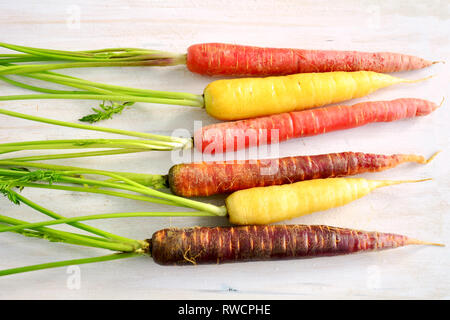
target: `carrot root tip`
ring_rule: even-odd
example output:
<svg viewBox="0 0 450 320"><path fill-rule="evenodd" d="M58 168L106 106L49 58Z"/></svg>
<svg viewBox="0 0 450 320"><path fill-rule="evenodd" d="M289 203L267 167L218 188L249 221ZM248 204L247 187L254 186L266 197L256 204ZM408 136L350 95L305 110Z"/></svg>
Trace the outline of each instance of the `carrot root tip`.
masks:
<svg viewBox="0 0 450 320"><path fill-rule="evenodd" d="M445 244L439 243L430 242L414 239L408 239L408 244L413 245L425 245L436 246L445 247Z"/></svg>
<svg viewBox="0 0 450 320"><path fill-rule="evenodd" d="M415 183L428 181L433 179L431 178L425 178L427 179L411 180L401 180L381 181L381 186L386 186L402 184L407 183Z"/></svg>
<svg viewBox="0 0 450 320"><path fill-rule="evenodd" d="M408 83L415 83L424 81L432 78L436 76L435 75L431 75L420 79L412 80L405 80L407 79L403 80Z"/></svg>
<svg viewBox="0 0 450 320"><path fill-rule="evenodd" d="M425 164L427 164L433 160L441 151L442 153L442 150L438 150L440 151L435 152L430 158L425 161Z"/></svg>
<svg viewBox="0 0 450 320"><path fill-rule="evenodd" d="M431 178L424 178L426 179L410 180L403 180L395 181L396 184L405 183L415 183L429 181L434 179Z"/></svg>
<svg viewBox="0 0 450 320"><path fill-rule="evenodd" d="M422 182L434 180L431 178L424 178L426 179L413 180L409 180L406 182Z"/></svg>
<svg viewBox="0 0 450 320"><path fill-rule="evenodd" d="M440 103L437 108L439 108L443 105L445 98L445 97L443 97Z"/></svg>

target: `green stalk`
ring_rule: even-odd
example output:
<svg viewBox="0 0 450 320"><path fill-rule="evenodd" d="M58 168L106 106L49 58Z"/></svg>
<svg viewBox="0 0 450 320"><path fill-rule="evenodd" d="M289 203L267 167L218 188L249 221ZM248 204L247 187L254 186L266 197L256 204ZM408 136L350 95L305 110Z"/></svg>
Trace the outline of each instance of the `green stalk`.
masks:
<svg viewBox="0 0 450 320"><path fill-rule="evenodd" d="M95 174L103 175L114 174L130 179L141 184L145 186L159 189L168 187L167 175L145 174L141 173L121 172L105 171L107 170L88 169L72 166L56 165L52 164L36 163L31 162L23 163L22 161L0 160L0 166L8 166L27 167L43 169L62 171L82 171L88 174L90 173ZM122 181L117 178L113 181Z"/></svg>
<svg viewBox="0 0 450 320"><path fill-rule="evenodd" d="M58 182L62 182L102 187L125 190L138 193L157 198L167 200L181 206L188 207L196 210L209 212L219 216L225 216L227 213L225 206L219 207L214 205L192 200L169 194L146 187L142 185L137 186L118 183L81 178L69 177L61 175L57 179ZM23 177L29 174L28 172L0 169L0 174L14 177ZM18 186L24 186L22 181L11 180L11 184ZM48 187L53 188L53 183ZM121 180L126 178L119 176ZM64 172L60 173L56 172L58 174L64 174Z"/></svg>
<svg viewBox="0 0 450 320"><path fill-rule="evenodd" d="M88 246L107 249L112 249L107 245L110 240L98 238L56 230L44 227L39 227L29 230L25 230L21 227L20 230L12 231L30 237L36 237L53 241L62 242L77 245ZM66 264L59 262L57 263L43 264L34 266L30 266L5 270L0 271L0 276L36 270L51 268L66 265ZM137 247L129 253L120 257L129 257L145 253L148 249L148 244L144 241L133 240L131 238L130 241L135 241ZM0 222L15 226L19 225L22 226L28 224L27 222L0 215ZM67 265L113 260L114 258L110 259L105 257L106 258L95 258L71 260ZM130 249L122 245L121 249ZM90 241L95 239L97 242ZM118 254L114 254L115 257Z"/></svg>
<svg viewBox="0 0 450 320"><path fill-rule="evenodd" d="M225 216L227 213L225 207L219 207L214 205L192 200L169 194L149 188L145 187L141 188L110 182L103 181L99 181L88 179L75 178L67 177L61 177L59 181L65 182L83 184L99 186L113 188L117 188L155 197L158 197L167 200L172 201L180 205L189 207L196 210L204 211L212 213L218 216Z"/></svg>
<svg viewBox="0 0 450 320"><path fill-rule="evenodd" d="M59 90L59 93L66 93L73 92L74 94L87 93L112 94L116 95L125 94L156 98L191 100L201 106L204 104L202 96L195 94L179 92L160 91L154 90L134 88L107 84L99 83L71 76L48 71L40 71L42 72L23 73L22 76L35 79L72 87L85 90L86 91L65 91ZM5 71L17 68L24 68L29 66L19 66L12 64L8 64L5 66L0 66L0 74L1 79L15 85L14 80L1 76L8 73ZM28 86L28 89L34 90L32 86L18 82L18 86L23 87ZM39 91L43 92L50 89L38 87L34 87Z"/></svg>
<svg viewBox="0 0 450 320"><path fill-rule="evenodd" d="M28 150L38 150L61 149L71 149L94 148L92 149L107 148L136 149L140 149L148 151L154 150L169 151L180 147L179 143L153 140L141 140L119 139L71 139L67 140L56 140L32 141L0 144L0 154Z"/></svg>
<svg viewBox="0 0 450 320"><path fill-rule="evenodd" d="M36 227L38 228L25 229L19 228L21 229L12 232L18 233L28 237L35 237L53 242L60 242L72 244L76 245L80 245L79 241L75 241L66 237L66 235L75 235L82 238L92 239L94 240L106 242L116 242L106 238L97 237L69 232L57 230L45 227ZM5 224L8 226L22 226L30 223L24 221L1 215L0 216L0 224Z"/></svg>
<svg viewBox="0 0 450 320"><path fill-rule="evenodd" d="M68 224L79 229L95 234L102 237L111 239L115 240L134 245L136 245L136 241L109 233L99 229L83 224L76 222L69 222ZM18 199L23 203L36 210L52 218L57 219L66 219L66 218L58 214L35 203L23 196L11 190L11 191L15 196Z"/></svg>
<svg viewBox="0 0 450 320"><path fill-rule="evenodd" d="M91 237L87 237L83 235L79 234L70 233L58 230L55 230L47 228L35 228L39 231L42 231L47 234L51 236L55 236L65 242L78 245L100 248L116 251L131 252L136 251L135 245L131 245L127 243L112 241L106 241L103 239L99 240ZM3 216L0 216L1 217L0 221L8 223L8 220L12 221L16 220L11 218ZM21 224L25 224L26 222L21 221Z"/></svg>
<svg viewBox="0 0 450 320"><path fill-rule="evenodd" d="M106 84L94 82L53 72L42 71L44 72L23 73L21 75L26 77L45 81L85 90L87 91L75 91L74 95L81 93L95 93L107 95L122 96L127 96L128 100L124 98L119 101L147 102L154 103L170 104L187 105L197 107L203 107L204 102L202 95L180 92L173 92L142 89ZM11 64L6 66L0 66L0 75L2 80L7 79L7 82L15 85L14 81L4 77L5 74L13 74L13 72L6 72L12 68L26 67ZM42 87L35 91L43 91ZM25 84L19 83L20 88ZM30 87L27 89L32 89L32 86L26 85ZM184 101L191 101L190 103L182 102ZM110 100L107 97L103 100ZM161 101L156 99L161 97ZM135 99L144 99L139 101ZM95 98L92 99L100 100Z"/></svg>
<svg viewBox="0 0 450 320"><path fill-rule="evenodd" d="M63 176L58 177L58 182L62 182L103 187L109 188L120 189L143 194L149 196L171 201L179 205L189 207L196 210L209 212L217 215L218 216L225 216L227 213L225 207L219 207L214 205L192 200L158 191L141 185L139 187L135 186L127 185L121 183L117 183L81 178L69 177ZM30 173L21 171L0 169L0 174L19 177L24 176ZM55 172L58 174L64 174L64 172ZM121 179L125 179L124 177L120 177ZM17 183L13 181L15 185Z"/></svg>
<svg viewBox="0 0 450 320"><path fill-rule="evenodd" d="M174 202L156 198L145 196L126 193L90 187L83 187L65 186L52 184L52 185L43 184L37 183L15 182L14 185L18 187L27 187L45 189L58 190L87 193L100 194L111 196L124 198L134 200L149 202L160 204L187 207L174 203Z"/></svg>
<svg viewBox="0 0 450 320"><path fill-rule="evenodd" d="M106 67L122 67L145 66L172 66L184 63L183 59L165 58L161 58L156 60L140 61L109 61L87 62L77 62L67 63L47 64L31 65L9 66L0 69L0 75L18 75L26 73L32 73L58 69L77 68ZM24 61L20 59L14 59L6 60L0 59L0 63L11 63Z"/></svg>
<svg viewBox="0 0 450 320"><path fill-rule="evenodd" d="M204 108L204 100L202 95L180 92L173 92L142 89L98 83L74 77L47 71L53 69L58 69L57 65L19 65L3 62L0 66L0 80L3 80L10 84L23 88L35 91L41 92L41 94L28 94L22 95L0 96L0 101L22 100L35 99L59 99L106 100L118 103L126 102L128 105L138 102L140 102L197 107ZM4 75L14 75L14 74L26 77L79 89L81 91L56 90L39 87L6 78ZM83 63L74 63L60 64L59 68L70 68L80 67ZM98 121L112 116L111 111L103 117L97 118L93 120L91 116L88 121ZM89 66L105 66L107 63L99 63L91 62ZM131 62L123 63L115 61L114 64L123 65L129 65L138 64ZM120 113L123 108L115 112ZM87 121L84 117L82 121Z"/></svg>
<svg viewBox="0 0 450 320"><path fill-rule="evenodd" d="M149 150L135 149L112 149L114 150L94 151L90 152L72 153L55 154L45 155L34 156L22 157L8 158L3 160L19 161L23 162L34 161L49 160L62 159L79 158L84 157L99 156L110 155L123 154L144 152Z"/></svg>
<svg viewBox="0 0 450 320"><path fill-rule="evenodd" d="M40 227L22 228L22 226L28 225L32 223L24 221L1 215L0 216L0 224L6 224L6 227L18 227L18 230L10 231L17 233L30 237L36 237L47 240L53 242L62 242L72 244L79 245L79 241L73 241L72 239L65 237L68 235L76 236L79 238L85 238L107 243L116 243L122 241L126 242L135 246L141 246L142 242L140 241L123 237L122 236L123 240L118 240L100 237L93 236L58 230L53 229L45 227ZM53 221L60 221L58 220L50 220Z"/></svg>
<svg viewBox="0 0 450 320"><path fill-rule="evenodd" d="M71 145L75 147L86 146L96 148L106 145L107 146L111 145L111 148L124 148L124 144L136 144L140 145L153 144L172 147L177 145L172 142L148 140L140 139L105 139L101 138L99 139L73 139L51 140L40 140L20 142L16 142L6 143L0 144L0 148L7 147L21 147L36 146L43 147L47 145Z"/></svg>
<svg viewBox="0 0 450 320"><path fill-rule="evenodd" d="M82 79L68 76L52 72L48 72L44 73L36 73L23 75L27 77L51 82L68 86L76 87L78 85L80 89L86 88L87 91L91 91L96 88L107 90L111 94L118 93L142 96L147 96L157 98L180 99L187 100L191 100L198 103L200 107L203 105L203 98L199 95L188 93L176 92L160 91L127 87L94 82ZM0 75L2 69L0 66Z"/></svg>
<svg viewBox="0 0 450 320"><path fill-rule="evenodd" d="M170 58L178 60L185 55L176 54L162 51L133 48L109 48L96 50L80 51L57 50L49 49L36 48L4 43L0 43L0 46L6 48L16 51L25 53L25 55L12 55L16 57L37 57L46 58L42 60L60 60L83 61L88 62L95 61L102 61L106 62L113 61L128 61L132 60L141 61L147 61L159 59L166 59Z"/></svg>
<svg viewBox="0 0 450 320"><path fill-rule="evenodd" d="M161 141L174 142L179 142L184 147L192 147L192 139L173 137L139 132L117 129L88 125L85 124L73 123L57 120L34 116L20 113L3 109L0 109L0 114L8 115L9 116L33 121L55 125L86 130L97 131L142 138L152 139Z"/></svg>
<svg viewBox="0 0 450 320"><path fill-rule="evenodd" d="M79 99L84 100L106 100L118 102L126 101L129 102L141 102L161 104L175 105L197 107L204 107L197 102L190 100L174 99L170 99L147 97L136 96L128 95L113 95L91 94L28 94L26 95L18 95L0 96L0 101L26 100L45 99L64 99L75 100Z"/></svg>
<svg viewBox="0 0 450 320"><path fill-rule="evenodd" d="M134 257L143 255L144 253L132 252L130 253L118 253L97 257L91 258L77 259L61 261L34 265L23 267L8 269L4 270L0 270L0 276L4 276L9 275L33 271L47 269L60 267L74 265L78 265L90 263L101 262L121 259Z"/></svg>
<svg viewBox="0 0 450 320"><path fill-rule="evenodd" d="M52 242L63 242L70 243L70 241L66 241L63 239L54 235L52 235L46 232L45 231L46 228L40 228L40 231L36 230L38 229L28 230L22 229L14 231L10 231L16 233L29 237L44 239L45 239ZM0 215L0 224L4 226L15 225L22 225L24 224L19 222L20 220L13 219L14 221L15 222L9 221L11 218ZM97 238L100 239L102 238Z"/></svg>
<svg viewBox="0 0 450 320"><path fill-rule="evenodd" d="M34 86L25 83L10 79L6 77L0 75L0 80L13 85L19 87L29 90L46 93L53 94L79 94L90 93L88 92L79 91L59 90L51 89Z"/></svg>
<svg viewBox="0 0 450 320"><path fill-rule="evenodd" d="M39 80L48 81L67 86L71 86L75 88L84 90L89 93L108 94L115 94L112 91L103 89L88 85L87 83L79 82L75 82L73 78L61 77L56 77L50 74L46 73L34 73L30 74L26 74L23 76ZM0 67L0 75L4 69L9 67ZM79 93L76 90L75 93Z"/></svg>
<svg viewBox="0 0 450 320"><path fill-rule="evenodd" d="M69 224L76 222L83 221L105 219L118 218L141 217L193 217L191 216L200 217L210 217L215 215L207 212L197 211L194 212L142 212L120 213L101 214L82 216L77 217L60 219L47 221L43 221L34 223L30 223L0 228L0 232L12 232L19 231L25 229L31 229L41 227L68 223Z"/></svg>

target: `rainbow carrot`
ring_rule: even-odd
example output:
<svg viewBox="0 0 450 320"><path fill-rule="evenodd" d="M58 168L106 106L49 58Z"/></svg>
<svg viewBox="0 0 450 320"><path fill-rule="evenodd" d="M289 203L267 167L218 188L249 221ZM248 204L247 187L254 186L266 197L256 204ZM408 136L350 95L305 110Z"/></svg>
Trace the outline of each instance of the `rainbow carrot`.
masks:
<svg viewBox="0 0 450 320"><path fill-rule="evenodd" d="M366 71L350 72L307 73L276 77L256 78L245 78L218 80L212 82L204 89L204 103L207 113L217 119L228 120L246 119L261 116L301 110L312 108L365 96L379 89L399 83L412 83L429 79L409 80L403 79L384 74Z"/></svg>
<svg viewBox="0 0 450 320"><path fill-rule="evenodd" d="M403 98L390 101L365 102L352 105L342 105L295 112L284 113L270 116L231 122L224 122L206 126L194 133L194 142L197 150L207 153L218 153L238 150L248 147L284 141L289 139L316 135L337 130L353 128L374 122L389 122L407 118L428 115L439 107L437 104L423 99Z"/></svg>
<svg viewBox="0 0 450 320"><path fill-rule="evenodd" d="M260 225L273 223L298 217L316 212L322 211L341 206L349 203L367 195L377 188L399 184L426 181L431 179L413 180L369 180L361 178L327 178L302 181L291 184L278 185L265 187L259 187L237 191L228 196L225 201L230 223L240 225L256 224Z"/></svg>
<svg viewBox="0 0 450 320"><path fill-rule="evenodd" d="M421 156L410 154L402 154L384 155L356 152L344 152L307 156L286 157L275 159L236 161L187 163L172 166L166 180L173 193L177 195L186 197L207 196L224 193L230 193L238 190L275 185L287 184L305 180L329 178L353 175L368 172L377 172L385 170L406 162L416 162L422 164L427 164L435 157L437 153L427 160Z"/></svg>
<svg viewBox="0 0 450 320"><path fill-rule="evenodd" d="M62 61L62 63L42 64L33 64L23 67L9 69L18 72L41 71L66 68L91 67L136 66L171 66L183 64L192 72L204 75L253 76L285 75L299 73L345 71L373 71L383 73L412 70L424 68L436 63L414 56L404 54L388 52L372 52L321 50L311 50L284 48L269 48L220 43L212 43L194 44L187 49L187 53L181 54L146 49L126 48L116 48L88 51L74 51L56 50L28 47L4 43L0 43L2 47L24 53L25 54L2 55L1 62L6 63L16 62L23 63L50 61Z"/></svg>
<svg viewBox="0 0 450 320"><path fill-rule="evenodd" d="M0 270L0 277L20 273L66 266L100 262L135 257L144 255L151 256L155 262L161 265L177 265L257 261L266 260L280 260L342 255L360 252L379 251L409 245L423 245L444 246L443 244L423 241L396 234L365 231L319 225L285 225L263 226L215 227L173 228L160 230L154 233L151 238L143 241L126 238L97 229L94 230L99 233L105 233L110 237L114 237L114 241L98 241L98 237L87 236L76 233L69 233L49 228L47 226L78 221L123 217L128 214L118 214L114 215L95 215L66 219L60 219L35 223L31 223L7 217L1 215L2 223L10 225L9 227L2 227L2 231L16 232L26 236L42 238L52 241L56 241L120 251L116 253L97 257L60 261L3 270ZM77 242L72 242L73 236L77 236ZM79 223L78 228L86 226Z"/></svg>
<svg viewBox="0 0 450 320"><path fill-rule="evenodd" d="M372 71L382 73L387 73L425 68L435 63L415 56L389 52L368 52L325 50L311 50L280 48L268 48L218 43L195 44L188 48L186 60L187 68L192 72L207 75L256 76L283 75L300 73L344 71Z"/></svg>
<svg viewBox="0 0 450 320"><path fill-rule="evenodd" d="M377 251L409 245L441 245L434 243L424 242L401 235L389 233L371 232L319 225L273 225L266 226L214 227L216 228L202 227L175 229L176 228L166 229L155 232L149 242L150 252L155 262L162 265L176 265L235 262L288 259L341 255L369 251Z"/></svg>

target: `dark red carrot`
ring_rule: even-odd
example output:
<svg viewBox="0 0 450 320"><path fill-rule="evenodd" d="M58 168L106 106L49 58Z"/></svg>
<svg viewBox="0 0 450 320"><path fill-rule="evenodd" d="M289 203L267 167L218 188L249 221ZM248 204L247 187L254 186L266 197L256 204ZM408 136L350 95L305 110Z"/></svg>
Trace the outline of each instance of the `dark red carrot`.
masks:
<svg viewBox="0 0 450 320"><path fill-rule="evenodd" d="M385 170L406 162L414 162L425 164L432 160L436 154L427 160L422 156L407 154L384 155L355 152L343 152L318 155L288 157L275 159L235 161L211 162L202 162L172 165L168 175L168 183L173 193L184 197L207 196L216 194L229 193L239 190L257 187L286 184L306 180L339 177L358 174L366 172L376 172Z"/></svg>
<svg viewBox="0 0 450 320"><path fill-rule="evenodd" d="M248 147L279 142L294 138L316 135L332 131L352 128L375 122L389 122L429 114L439 107L435 103L422 99L406 98L389 101L365 102L352 105L343 105L277 114L275 115L231 122L224 122L206 126L194 133L195 146L199 151L207 153L216 153L234 151Z"/></svg>
<svg viewBox="0 0 450 320"><path fill-rule="evenodd" d="M279 48L267 48L218 43L195 44L188 48L186 63L188 69L193 72L205 75L236 75L255 76L282 75L301 73L343 71L373 71L381 73L387 73L425 68L435 63L415 56L388 52L369 52L322 50L310 50Z"/></svg>
<svg viewBox="0 0 450 320"><path fill-rule="evenodd" d="M200 227L177 229L166 229L155 232L151 240L147 240L150 244L150 252L155 262L164 265L172 265L239 262L265 260L294 259L298 258L343 255L359 252L389 249L409 245L441 245L409 238L405 236L389 233L371 232L319 225L272 225L265 226L215 227Z"/></svg>

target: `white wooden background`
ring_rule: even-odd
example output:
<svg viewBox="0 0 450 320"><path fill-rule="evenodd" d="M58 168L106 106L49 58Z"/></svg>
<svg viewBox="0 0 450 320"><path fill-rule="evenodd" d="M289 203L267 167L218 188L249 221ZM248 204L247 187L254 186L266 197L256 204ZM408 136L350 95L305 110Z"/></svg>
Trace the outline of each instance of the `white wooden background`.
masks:
<svg viewBox="0 0 450 320"><path fill-rule="evenodd" d="M450 19L448 1L230 1L193 0L163 1L113 0L103 1L9 0L0 2L1 41L39 47L81 50L108 47L140 47L182 52L191 44L203 42L224 42L264 46L402 52L434 60L450 60ZM450 299L450 252L448 247L409 247L376 253L292 261L177 267L161 267L146 257L81 266L81 280L79 289L67 285L70 278L67 267L0 278L0 299L351 299ZM381 153L416 153L428 156L438 150L444 151L428 166L409 164L381 173L361 175L370 178L411 179L433 177L431 182L395 186L377 190L368 196L345 206L293 220L288 223L320 224L397 233L450 245L450 201L449 78L449 63L435 65L427 69L397 75L412 79L434 74L434 78L423 83L399 85L385 89L352 102L410 97L424 98L438 102L447 97L443 107L427 117L390 123L371 124L360 128L286 142L280 146L280 156L349 151ZM139 87L199 93L212 79L189 73L183 66L169 68L142 68L65 70L61 72L103 82ZM167 134L178 128L193 129L194 119L206 124L215 122L203 111L184 107L138 104L121 115L100 125L112 127ZM106 251L46 242L13 234L0 234L0 269L52 261L103 255ZM67 216L113 212L169 210L165 207L94 195L28 189L23 194L55 211ZM171 226L222 225L228 223L222 218L136 218L89 222L93 225L136 239L149 238L154 231ZM81 137L104 137L108 135L46 125L0 116L0 142ZM72 160L70 165L153 173L166 173L172 164L170 153L155 153ZM94 101L35 101L1 102L0 107L31 114L72 121L89 112ZM0 198L1 213L34 221L48 219L23 205L16 206ZM2 83L0 89L1 95L25 92ZM205 201L222 204L224 197L216 197Z"/></svg>

